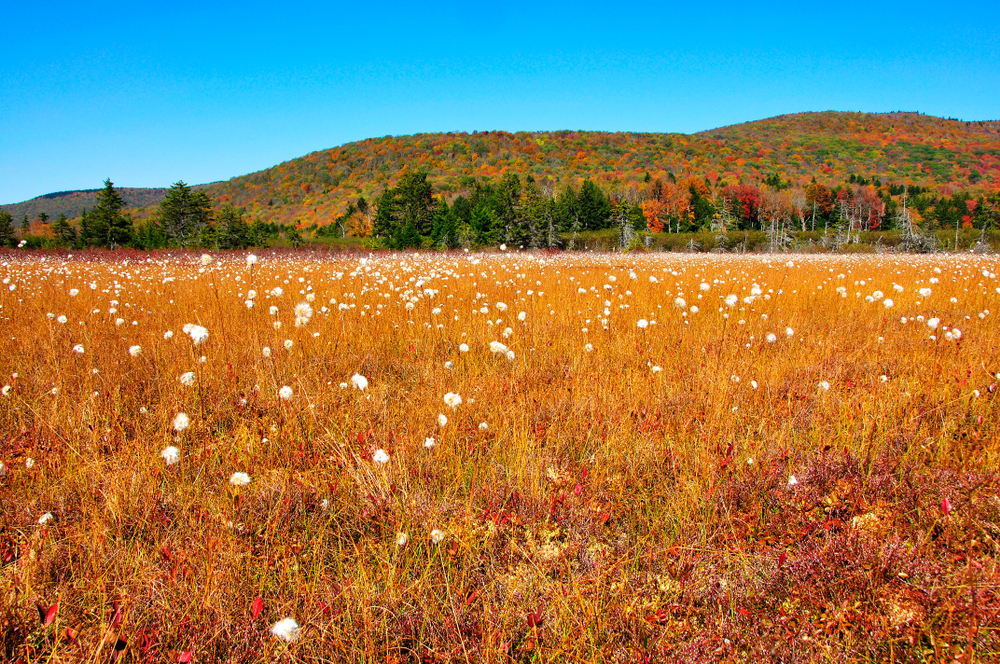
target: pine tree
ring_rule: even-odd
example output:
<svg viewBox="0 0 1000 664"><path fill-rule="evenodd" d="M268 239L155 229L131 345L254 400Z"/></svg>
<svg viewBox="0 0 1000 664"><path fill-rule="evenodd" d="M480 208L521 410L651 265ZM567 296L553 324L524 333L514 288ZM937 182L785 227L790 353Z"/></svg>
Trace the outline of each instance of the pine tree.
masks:
<svg viewBox="0 0 1000 664"><path fill-rule="evenodd" d="M179 245L182 248L201 239L203 229L211 223L211 200L204 192L194 191L181 180L173 185L160 205L160 224L168 243Z"/></svg>
<svg viewBox="0 0 1000 664"><path fill-rule="evenodd" d="M12 215L8 212L0 209L0 246L8 246L12 244L14 239L14 231Z"/></svg>
<svg viewBox="0 0 1000 664"><path fill-rule="evenodd" d="M53 225L53 234L56 241L60 246L66 246L71 247L75 245L77 238L76 230L69 224L65 214L60 213Z"/></svg>
<svg viewBox="0 0 1000 664"><path fill-rule="evenodd" d="M104 247L115 248L125 245L131 240L133 227L131 216L121 213L126 204L109 178L104 181L104 188L97 195L97 205L88 216L90 227L90 235L92 243Z"/></svg>

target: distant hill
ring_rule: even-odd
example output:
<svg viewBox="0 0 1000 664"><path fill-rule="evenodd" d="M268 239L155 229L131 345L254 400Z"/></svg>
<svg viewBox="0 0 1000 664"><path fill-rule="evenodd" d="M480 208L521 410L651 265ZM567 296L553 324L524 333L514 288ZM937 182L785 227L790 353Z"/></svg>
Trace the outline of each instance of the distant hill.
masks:
<svg viewBox="0 0 1000 664"><path fill-rule="evenodd" d="M783 180L805 185L813 178L830 185L845 181L852 174L889 182L916 184L934 189L975 188L990 192L1000 189L1000 121L967 122L903 112L879 114L824 112L787 115L691 134L590 132L586 131L439 133L369 139L318 152L205 188L219 202L245 207L253 217L281 223L323 224L342 212L357 196L373 197L407 170L427 171L437 191L458 193L464 189L463 177L495 177L509 171L531 176L554 187L591 178L606 188L627 188L641 183L648 172L652 178L691 175L715 181L760 181L775 173Z"/></svg>
<svg viewBox="0 0 1000 664"><path fill-rule="evenodd" d="M425 170L437 191L453 195L466 190L470 178L495 177L507 172L528 176L553 188L591 178L608 190L621 190L640 185L648 172L652 178L691 175L714 182L760 181L774 176L803 186L813 178L830 186L844 181L853 174L886 182L915 184L948 193L961 188L992 192L1000 190L1000 122L945 119L908 112L875 114L835 112L791 114L692 134L573 131L438 133L368 139L316 152L231 180L201 186L217 203L245 207L252 218L302 225L329 223L359 196L373 198L408 170ZM45 212L54 219L61 211L71 218L93 205L96 190L53 193L19 204L2 206L18 220ZM159 204L167 189L122 189L131 206L140 208Z"/></svg>
<svg viewBox="0 0 1000 664"><path fill-rule="evenodd" d="M100 189L85 190L67 191L51 193L19 203L0 206L4 210L10 213L16 222L20 222L26 214L29 220L35 220L40 213L45 213L53 221L60 214L65 214L67 218L79 217L84 208L91 209L96 206L96 195ZM166 196L167 188L120 188L119 190L130 209L144 208L158 204Z"/></svg>

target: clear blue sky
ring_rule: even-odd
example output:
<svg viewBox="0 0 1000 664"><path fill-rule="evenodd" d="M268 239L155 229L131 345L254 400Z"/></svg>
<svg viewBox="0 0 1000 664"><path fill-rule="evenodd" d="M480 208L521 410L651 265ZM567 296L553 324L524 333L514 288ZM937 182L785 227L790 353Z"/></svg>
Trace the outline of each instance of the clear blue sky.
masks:
<svg viewBox="0 0 1000 664"><path fill-rule="evenodd" d="M198 3L5 3L0 19L0 204L17 202L52 191L99 187L106 176L120 186L167 186L180 179L192 184L227 179L325 148L368 137L438 131L571 129L692 132L786 113L815 110L883 111L908 110L964 119L1000 119L1000 2L755 3L747 2L628 3L456 2L280 4L248 2L205 5Z"/></svg>

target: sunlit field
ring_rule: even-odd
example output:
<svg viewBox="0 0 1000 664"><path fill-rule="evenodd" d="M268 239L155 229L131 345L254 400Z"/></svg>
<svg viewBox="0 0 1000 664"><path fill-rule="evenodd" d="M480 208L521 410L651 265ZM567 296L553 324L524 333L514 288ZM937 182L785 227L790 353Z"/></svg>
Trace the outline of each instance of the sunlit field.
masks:
<svg viewBox="0 0 1000 664"><path fill-rule="evenodd" d="M475 253L329 256L261 253L257 256L176 254L5 255L0 272L0 658L6 661L319 662L997 661L1000 657L998 373L1000 369L1000 261L991 256L759 256Z"/></svg>

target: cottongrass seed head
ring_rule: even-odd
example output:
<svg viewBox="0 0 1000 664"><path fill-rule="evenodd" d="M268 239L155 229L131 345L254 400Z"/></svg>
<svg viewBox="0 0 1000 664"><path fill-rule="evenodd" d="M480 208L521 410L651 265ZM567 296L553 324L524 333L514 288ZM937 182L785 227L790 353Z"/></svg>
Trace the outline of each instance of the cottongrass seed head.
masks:
<svg viewBox="0 0 1000 664"><path fill-rule="evenodd" d="M190 419L186 413L180 412L174 418L172 422L172 427L176 432L181 433L189 427L190 423Z"/></svg>
<svg viewBox="0 0 1000 664"><path fill-rule="evenodd" d="M276 637L287 642L292 642L298 637L300 630L300 626L294 618L288 617L275 623L271 628L271 633Z"/></svg>
<svg viewBox="0 0 1000 664"><path fill-rule="evenodd" d="M239 487L244 486L250 483L250 478L248 474L244 472L234 472L229 479L229 483L235 486Z"/></svg>

